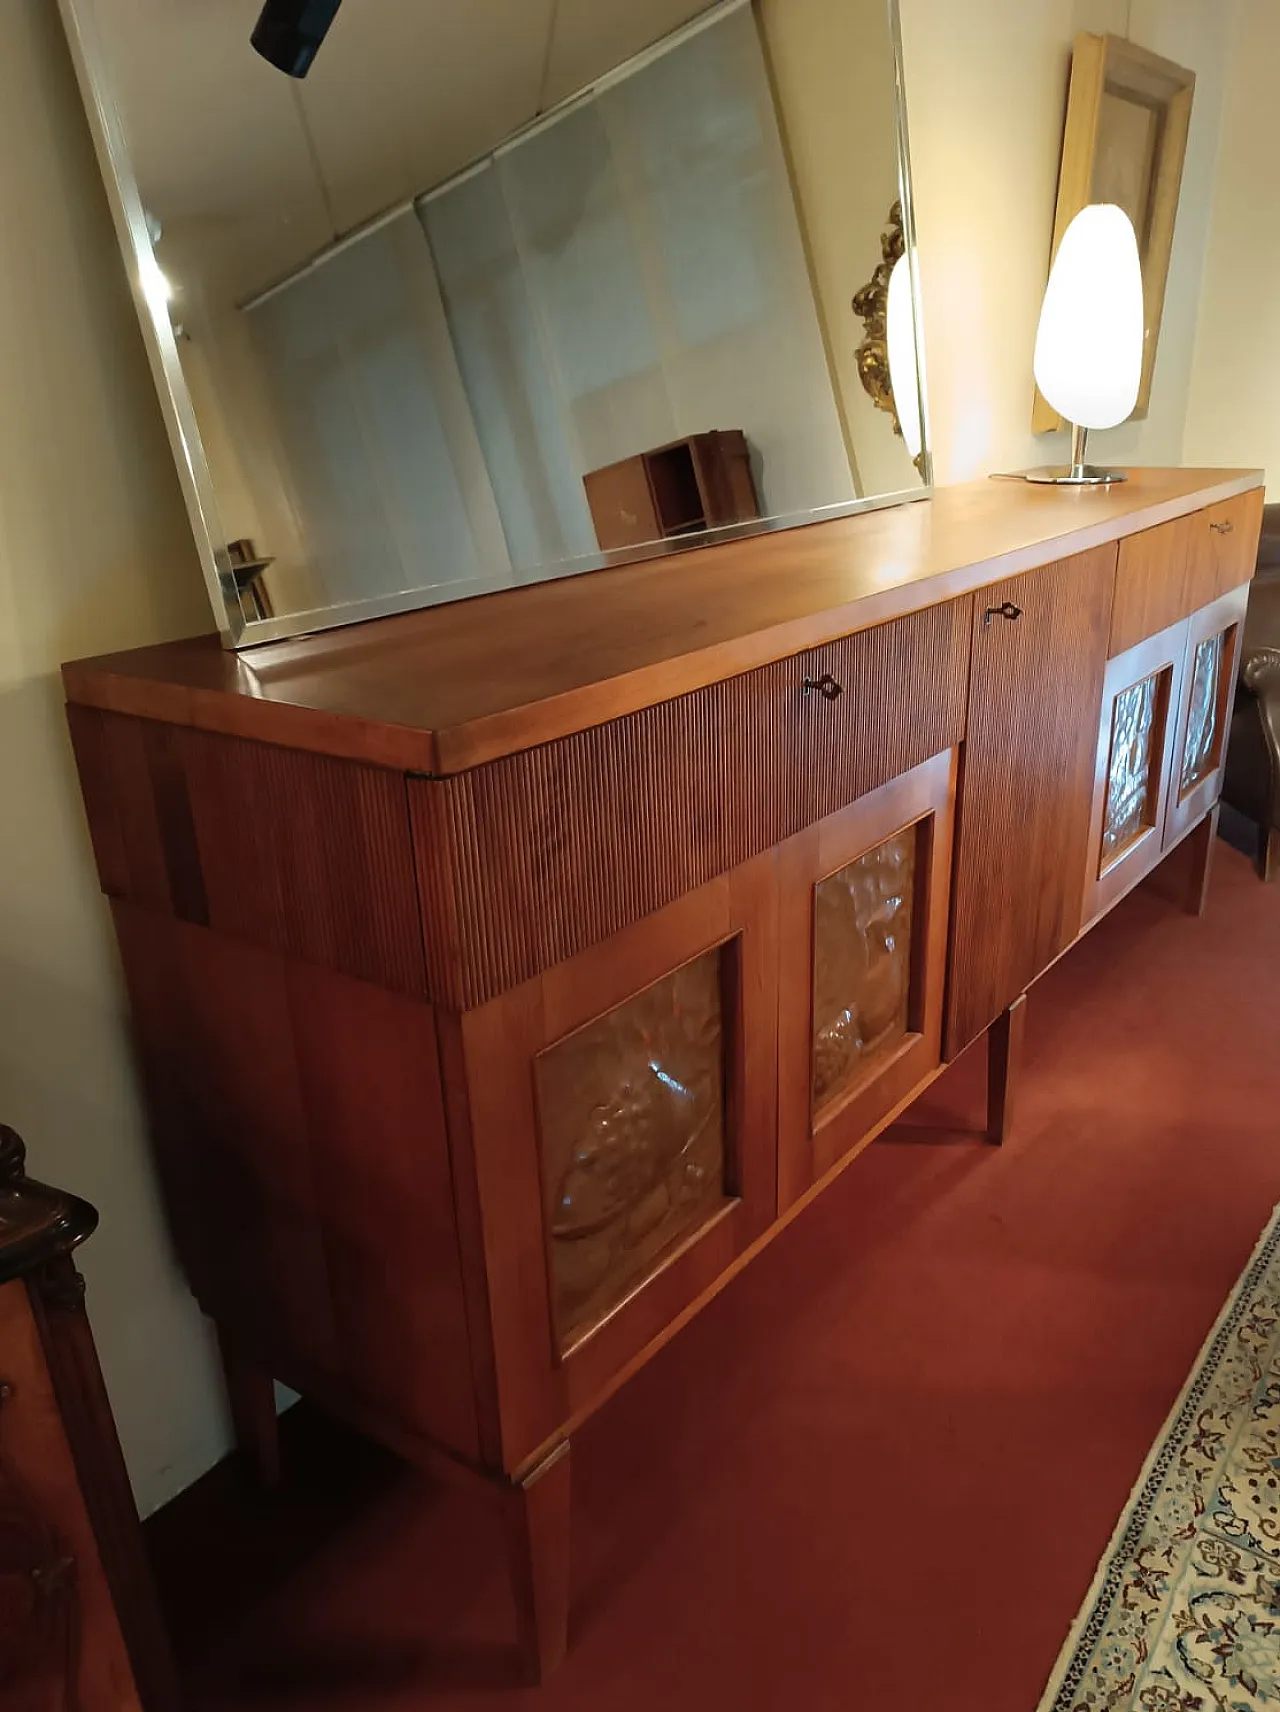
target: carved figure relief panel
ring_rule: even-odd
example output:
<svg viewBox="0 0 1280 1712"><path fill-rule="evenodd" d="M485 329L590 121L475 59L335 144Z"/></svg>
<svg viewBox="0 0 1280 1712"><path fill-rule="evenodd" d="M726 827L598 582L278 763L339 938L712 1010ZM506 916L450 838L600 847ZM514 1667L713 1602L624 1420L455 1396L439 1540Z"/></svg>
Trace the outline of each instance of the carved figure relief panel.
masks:
<svg viewBox="0 0 1280 1712"><path fill-rule="evenodd" d="M1222 668L1227 632L1221 632L1200 642L1195 649L1189 695L1188 722L1181 760L1179 796L1185 796L1206 778L1219 763L1219 703Z"/></svg>
<svg viewBox="0 0 1280 1712"><path fill-rule="evenodd" d="M540 1053L534 1063L555 1326L563 1348L571 1344L628 1295L673 1245L718 1209L729 1196L725 1123L725 1075L720 948L705 953Z"/></svg>
<svg viewBox="0 0 1280 1712"><path fill-rule="evenodd" d="M815 1113L855 1087L908 1031L917 834L914 826L896 834L816 884L814 902L812 1050L812 1094Z"/></svg>
<svg viewBox="0 0 1280 1712"><path fill-rule="evenodd" d="M1114 699L1102 840L1102 869L1121 856L1154 822L1159 780L1169 673L1163 669L1122 690Z"/></svg>

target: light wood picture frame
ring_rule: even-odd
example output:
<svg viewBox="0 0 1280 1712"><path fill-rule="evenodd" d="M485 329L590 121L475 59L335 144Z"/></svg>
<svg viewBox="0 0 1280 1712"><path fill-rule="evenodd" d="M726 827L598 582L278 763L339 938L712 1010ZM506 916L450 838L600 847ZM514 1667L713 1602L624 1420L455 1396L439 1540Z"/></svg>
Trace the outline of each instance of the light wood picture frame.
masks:
<svg viewBox="0 0 1280 1712"><path fill-rule="evenodd" d="M1139 396L1133 415L1144 418L1148 408L1187 141L1196 74L1121 37L1079 33L1074 42L1050 265L1069 222L1088 203L1117 202L1133 219L1142 261L1144 296L1144 354ZM1033 432L1046 432L1062 427L1062 419L1036 388L1032 418Z"/></svg>

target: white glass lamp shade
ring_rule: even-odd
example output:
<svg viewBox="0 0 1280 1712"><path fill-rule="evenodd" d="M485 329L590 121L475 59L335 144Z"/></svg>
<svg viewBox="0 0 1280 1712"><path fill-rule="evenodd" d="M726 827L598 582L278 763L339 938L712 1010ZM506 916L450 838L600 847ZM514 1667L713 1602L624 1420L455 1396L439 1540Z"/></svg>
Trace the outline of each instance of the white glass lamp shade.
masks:
<svg viewBox="0 0 1280 1712"><path fill-rule="evenodd" d="M1069 224L1054 259L1041 310L1034 355L1034 379L1047 402L1070 422L1089 429L1108 429L1126 420L1136 404L1142 372L1144 319L1141 265L1133 225L1123 210L1112 204L1093 204L1082 209Z"/></svg>
<svg viewBox="0 0 1280 1712"><path fill-rule="evenodd" d="M914 307L909 269L905 255L899 258L891 271L887 294L886 323L886 341L890 380L896 410L904 441L912 458L918 458L922 448L922 431Z"/></svg>

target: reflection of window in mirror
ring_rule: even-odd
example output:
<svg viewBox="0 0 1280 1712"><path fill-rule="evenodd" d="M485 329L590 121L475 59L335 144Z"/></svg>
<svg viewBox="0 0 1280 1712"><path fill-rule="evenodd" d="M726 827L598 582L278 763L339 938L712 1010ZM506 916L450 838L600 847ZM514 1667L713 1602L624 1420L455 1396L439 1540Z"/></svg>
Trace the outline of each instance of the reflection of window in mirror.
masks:
<svg viewBox="0 0 1280 1712"><path fill-rule="evenodd" d="M709 529L793 520L919 485L908 454L861 388L853 355L861 333L849 300L876 260L884 211L901 190L892 29L885 0L761 0L703 8L698 0L553 8L554 20L487 20L489 0L444 21L383 0L343 8L305 81L289 80L260 60L222 12L167 11L150 26L100 0L68 0L94 17L94 75L118 105L126 149L115 153L163 233L156 256L174 282L184 335L168 369L193 406L222 540L250 540L271 564L258 573L249 617L263 636L598 566L601 552L694 542Z"/></svg>

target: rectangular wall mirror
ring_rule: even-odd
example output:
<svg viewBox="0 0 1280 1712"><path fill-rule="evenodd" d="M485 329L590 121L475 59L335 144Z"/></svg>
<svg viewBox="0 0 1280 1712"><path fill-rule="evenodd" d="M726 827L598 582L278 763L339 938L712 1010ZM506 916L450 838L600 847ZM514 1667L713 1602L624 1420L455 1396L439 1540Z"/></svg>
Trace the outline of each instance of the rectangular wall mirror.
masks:
<svg viewBox="0 0 1280 1712"><path fill-rule="evenodd" d="M236 647L580 571L921 495L928 487L908 157L895 8L880 0L414 0L345 0L304 79L285 76L250 46L262 0L61 0L222 637Z"/></svg>

